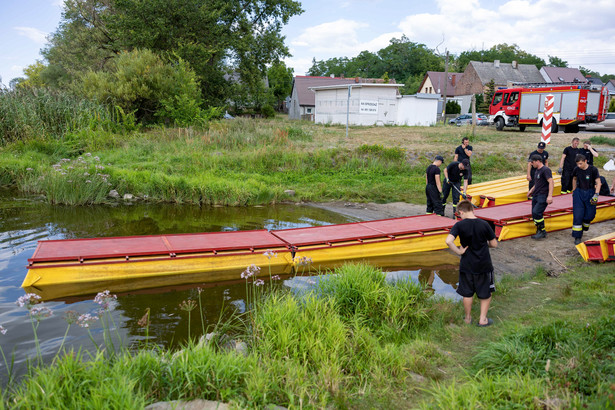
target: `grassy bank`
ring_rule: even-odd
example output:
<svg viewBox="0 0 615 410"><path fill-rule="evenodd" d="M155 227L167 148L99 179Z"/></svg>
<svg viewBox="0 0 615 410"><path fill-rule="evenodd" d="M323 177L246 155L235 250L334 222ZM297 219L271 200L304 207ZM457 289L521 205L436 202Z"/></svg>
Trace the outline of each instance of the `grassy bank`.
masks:
<svg viewBox="0 0 615 410"><path fill-rule="evenodd" d="M229 349L222 334L223 325L210 343L192 344L178 352L144 349L109 359L100 354L90 359L75 351L64 356L49 367L31 370L30 375L2 394L7 407L96 408L140 408L155 401L200 398L230 402L241 408L261 408L271 403L294 408L532 408L615 408L615 318L612 308L615 304L615 277L609 264L577 267L556 278L546 276L541 269L531 275L501 282L490 313L496 325L485 329L463 324L461 304L437 298L430 298L415 284L404 281L387 284L381 271L362 265L347 265L337 270L337 274L320 283L312 293L298 295L279 291L255 297L253 309L234 324L233 337L247 344L244 350Z"/></svg>
<svg viewBox="0 0 615 410"><path fill-rule="evenodd" d="M204 129L154 129L129 133L115 133L99 128L68 131L61 137L28 138L4 144L0 149L0 184L16 184L21 191L45 194L51 203L84 204L105 202L110 189L155 201L186 203L232 205L263 204L284 201L321 201L338 200L386 202L393 201L424 202L424 172L434 155L442 153L449 162L462 136L470 132L469 128L443 126L431 127L351 127L349 138L345 138L345 128L340 126L325 126L277 118L272 120L237 120L211 123ZM525 157L538 137L525 133L499 133L494 130L480 128L472 139L475 149L473 164L474 178L477 182L524 172ZM294 197L286 191L295 191Z"/></svg>

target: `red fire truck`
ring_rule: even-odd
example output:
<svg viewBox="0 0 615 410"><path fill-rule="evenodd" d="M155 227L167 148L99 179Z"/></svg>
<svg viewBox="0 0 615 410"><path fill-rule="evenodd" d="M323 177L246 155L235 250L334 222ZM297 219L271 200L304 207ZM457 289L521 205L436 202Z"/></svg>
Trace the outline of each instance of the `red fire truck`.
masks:
<svg viewBox="0 0 615 410"><path fill-rule="evenodd" d="M604 121L608 106L608 91L606 87L598 89L591 89L590 85L574 83L558 84L547 83L543 84L526 84L511 88L498 89L494 94L489 110L489 120L491 124L495 124L497 130L502 131L505 126L518 127L523 132L527 126L542 126L545 97L550 94L554 96L554 105L552 121L552 132L557 134L559 127L564 127L564 131L574 133L579 132L579 124Z"/></svg>

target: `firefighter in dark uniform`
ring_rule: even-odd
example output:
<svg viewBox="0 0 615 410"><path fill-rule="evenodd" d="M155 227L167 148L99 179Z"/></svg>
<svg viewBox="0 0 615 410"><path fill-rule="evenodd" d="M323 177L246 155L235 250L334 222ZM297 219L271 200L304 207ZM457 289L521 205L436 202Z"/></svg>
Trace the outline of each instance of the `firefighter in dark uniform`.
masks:
<svg viewBox="0 0 615 410"><path fill-rule="evenodd" d="M541 155L537 154L530 158L531 164L536 170L534 177L535 184L528 192L527 196L532 198L532 216L536 229L536 233L530 237L536 239L546 238L547 234L545 229L544 212L547 206L553 202L553 190L554 184L551 171L547 166L543 164Z"/></svg>
<svg viewBox="0 0 615 410"><path fill-rule="evenodd" d="M594 166L593 162L594 158L599 156L598 152L591 146L591 142L589 141L584 141L583 144L583 148L581 148L581 150L580 154L582 154L586 157L588 164Z"/></svg>
<svg viewBox="0 0 615 410"><path fill-rule="evenodd" d="M542 159L543 165L548 166L548 160L549 154L545 149L546 145L545 142L540 141L537 146L537 149L530 154L528 158L527 173L527 177L526 177L529 182L528 187L529 191L534 185L534 177L536 170L531 163L531 158L535 155L539 155Z"/></svg>
<svg viewBox="0 0 615 410"><path fill-rule="evenodd" d="M588 230L591 222L595 217L599 194L601 186L600 176L597 168L592 165L589 165L585 156L579 153L576 158L577 167L573 171L572 190L573 188L573 219L572 234L576 246L582 242L583 232Z"/></svg>
<svg viewBox="0 0 615 410"><path fill-rule="evenodd" d="M437 155L431 165L426 169L426 186L425 191L427 200L426 205L426 213L430 214L434 213L441 216L444 216L444 209L441 198L442 192L442 187L440 175L440 167L444 161L443 156Z"/></svg>
<svg viewBox="0 0 615 410"><path fill-rule="evenodd" d="M459 201L460 192L461 190L460 185L462 178L464 182L463 191L463 197L465 200L465 192L467 191L468 179L468 172L467 170L470 166L469 161L465 159L460 162L453 161L445 168L444 173L443 197L442 202L445 208L448 197L452 189L453 211L455 215L457 204Z"/></svg>
<svg viewBox="0 0 615 410"><path fill-rule="evenodd" d="M572 189L572 172L576 166L575 159L577 154L583 154L582 150L578 147L580 138L576 137L572 139L571 145L564 149L560 162L558 172L561 176L561 194L571 193Z"/></svg>
<svg viewBox="0 0 615 410"><path fill-rule="evenodd" d="M468 185L472 184L472 176L470 158L472 156L473 150L472 146L469 143L469 137L462 137L462 144L455 149L454 156L454 161L462 162L465 159L467 159L470 166L467 167L468 177Z"/></svg>

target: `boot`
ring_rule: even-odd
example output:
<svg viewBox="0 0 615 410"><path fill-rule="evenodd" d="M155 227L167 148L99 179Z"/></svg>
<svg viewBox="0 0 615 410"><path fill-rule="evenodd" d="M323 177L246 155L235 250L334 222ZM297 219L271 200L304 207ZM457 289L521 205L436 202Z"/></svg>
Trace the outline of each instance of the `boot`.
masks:
<svg viewBox="0 0 615 410"><path fill-rule="evenodd" d="M582 238L578 237L574 239L574 242L575 246L581 244L583 242Z"/></svg>
<svg viewBox="0 0 615 410"><path fill-rule="evenodd" d="M545 230L537 230L537 231L533 236L532 234L531 238L536 240L544 238L548 237L547 236L547 234Z"/></svg>

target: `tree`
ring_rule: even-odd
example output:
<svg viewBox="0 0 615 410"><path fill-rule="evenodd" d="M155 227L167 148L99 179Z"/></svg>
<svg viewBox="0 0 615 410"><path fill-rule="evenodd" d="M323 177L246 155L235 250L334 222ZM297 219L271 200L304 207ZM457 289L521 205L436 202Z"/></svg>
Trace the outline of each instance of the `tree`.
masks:
<svg viewBox="0 0 615 410"><path fill-rule="evenodd" d="M446 106L446 113L449 114L459 114L461 111L461 107L458 102L453 100L448 100Z"/></svg>
<svg viewBox="0 0 615 410"><path fill-rule="evenodd" d="M481 112L489 112L489 107L493 98L495 91L495 83L493 78L487 83L485 92L481 95L476 95L476 100L478 105L477 110Z"/></svg>
<svg viewBox="0 0 615 410"><path fill-rule="evenodd" d="M502 44L498 44L487 50L475 51L465 51L460 54L456 61L456 69L460 72L464 71L470 61L491 62L498 60L504 63L512 63L512 61L516 61L521 64L535 64L539 69L546 65L544 60L539 57L520 49L518 45L514 44L510 45L503 43Z"/></svg>
<svg viewBox="0 0 615 410"><path fill-rule="evenodd" d="M555 56L548 56L549 62L549 66L556 67L568 67L568 62L561 59Z"/></svg>
<svg viewBox="0 0 615 410"><path fill-rule="evenodd" d="M276 62L268 69L267 74L269 84L269 88L276 100L276 107L277 111L282 111L283 102L287 96L289 96L292 90L293 73L293 69L286 66L284 62Z"/></svg>
<svg viewBox="0 0 615 410"><path fill-rule="evenodd" d="M585 77L591 77L600 78L600 73L586 68L581 66L578 67L580 68L578 68Z"/></svg>
<svg viewBox="0 0 615 410"><path fill-rule="evenodd" d="M210 105L222 104L226 101L228 84L224 79L224 73L230 70L239 73L245 85L255 84L265 77L267 65L289 55L281 30L291 17L302 12L299 1L290 0L67 0L61 25L51 39L51 45L44 54L51 64L62 67L62 82L70 81L76 77L75 73L105 69L108 61L118 56L120 52L138 49L149 49L162 56L182 58L196 73L202 85L203 99Z"/></svg>
<svg viewBox="0 0 615 410"><path fill-rule="evenodd" d="M36 62L28 66L23 70L26 77L23 81L20 81L17 85L18 88L36 88L44 86L45 82L42 74L47 67L38 59Z"/></svg>

